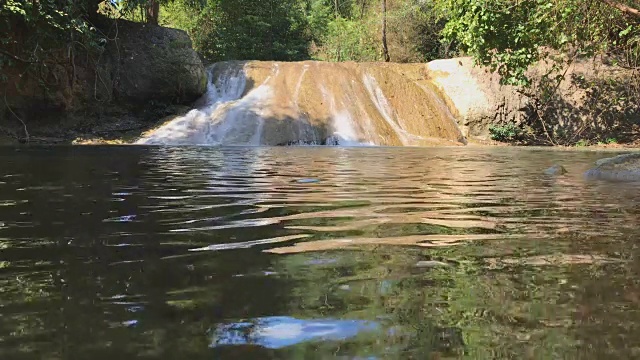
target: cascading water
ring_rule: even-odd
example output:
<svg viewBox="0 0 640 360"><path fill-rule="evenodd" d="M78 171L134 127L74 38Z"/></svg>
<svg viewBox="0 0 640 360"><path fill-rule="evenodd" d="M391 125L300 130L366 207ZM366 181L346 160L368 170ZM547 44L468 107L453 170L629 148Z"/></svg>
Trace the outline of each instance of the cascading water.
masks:
<svg viewBox="0 0 640 360"><path fill-rule="evenodd" d="M396 134L403 145L409 145L413 139L418 140L422 139L422 137L409 133L398 122L397 116L374 77L369 74L365 74L363 77L363 82L369 94L371 100L374 104L382 117Z"/></svg>
<svg viewBox="0 0 640 360"><path fill-rule="evenodd" d="M323 86L321 86L321 92L325 100L328 101L331 118L331 125L334 132L326 139L326 144L332 145L355 146L363 145L363 143L359 141L354 121L349 111L345 109L337 110L335 97Z"/></svg>
<svg viewBox="0 0 640 360"><path fill-rule="evenodd" d="M209 70L209 79L206 92L203 98L204 106L198 109L194 109L183 116L178 117L167 123L138 140L136 144L160 145L158 144L174 145L211 144L214 137L218 134L227 132L233 125L215 121L221 109L241 99L246 87L246 77L242 67L224 69L219 75L215 76L217 68L214 64Z"/></svg>
<svg viewBox="0 0 640 360"><path fill-rule="evenodd" d="M439 115L442 109L432 110L443 100L433 98L435 94L426 91L417 84L412 84L395 71L382 65L345 63L336 64L316 62L286 63L268 62L224 62L213 65L209 71L208 91L200 101L199 107L148 132L135 143L151 145L326 145L358 146L375 145L410 145L460 144L461 134L450 115Z"/></svg>

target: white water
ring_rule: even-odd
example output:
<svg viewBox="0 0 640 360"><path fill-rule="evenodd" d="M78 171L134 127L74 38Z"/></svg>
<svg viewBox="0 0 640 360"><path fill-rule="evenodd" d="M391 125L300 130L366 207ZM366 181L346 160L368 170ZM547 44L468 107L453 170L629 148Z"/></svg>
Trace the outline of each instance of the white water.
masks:
<svg viewBox="0 0 640 360"><path fill-rule="evenodd" d="M271 74L266 78L262 84L248 92L247 95L235 101L230 101L225 108L227 110L212 118L213 121L217 121L218 127L214 126L209 135L208 145L260 145L264 127L264 112L268 105L266 104L272 95L272 88L268 85L270 80L278 74L279 68L279 64L274 64Z"/></svg>
<svg viewBox="0 0 640 360"><path fill-rule="evenodd" d="M215 65L210 70L207 91L203 98L205 105L201 108L192 110L185 115L178 117L138 140L135 144L161 145L261 145L265 123L264 114L269 105L268 101L273 97L273 91L269 83L272 79L278 76L279 64L274 64L271 74L258 86L252 89L244 96L247 80L244 68L237 70L228 69L217 75ZM329 100L332 117L333 136L326 142L337 145L350 146L373 145L373 143L359 141L354 120L347 109L336 110L336 98L322 87L321 92ZM305 65L296 84L294 96L291 100L292 106L298 116L298 142L293 142L302 145L312 143L309 139L319 139L318 135L300 110L299 99L303 81L309 65Z"/></svg>
<svg viewBox="0 0 640 360"><path fill-rule="evenodd" d="M209 144L214 125L218 125L218 131L224 130L225 122L216 124L215 119L220 110L240 99L246 87L246 77L242 68L234 71L227 69L218 77L212 76L216 69L216 64L209 71L209 81L207 85L207 91L203 97L205 103L202 108L192 110L186 114L175 119L157 129L151 134L138 140L137 144L161 145L168 144L174 145Z"/></svg>
<svg viewBox="0 0 640 360"><path fill-rule="evenodd" d="M205 106L200 109L195 109L183 116L177 118L162 126L149 135L138 140L136 144L175 145L261 145L264 125L263 113L272 94L272 90L268 83L278 72L278 64L274 64L271 75L260 85L252 89L244 96L247 81L244 69L228 69L214 78L215 66L209 71L210 77L207 91L204 96Z"/></svg>
<svg viewBox="0 0 640 360"><path fill-rule="evenodd" d="M361 144L358 138L354 122L349 112L345 110L339 111L337 109L335 96L328 91L322 85L320 88L324 99L328 102L329 108L329 112L331 116L333 131L332 135L328 142L336 145L351 146L356 146Z"/></svg>

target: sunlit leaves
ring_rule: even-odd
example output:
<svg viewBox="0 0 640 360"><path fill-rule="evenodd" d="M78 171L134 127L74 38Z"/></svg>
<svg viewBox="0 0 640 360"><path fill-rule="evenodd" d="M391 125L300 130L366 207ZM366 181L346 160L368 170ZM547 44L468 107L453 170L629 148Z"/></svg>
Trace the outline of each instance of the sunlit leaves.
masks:
<svg viewBox="0 0 640 360"><path fill-rule="evenodd" d="M26 16L26 14L25 7L28 6L24 3L15 1L16 0L8 0L5 4L0 7L0 13L10 13L22 16Z"/></svg>

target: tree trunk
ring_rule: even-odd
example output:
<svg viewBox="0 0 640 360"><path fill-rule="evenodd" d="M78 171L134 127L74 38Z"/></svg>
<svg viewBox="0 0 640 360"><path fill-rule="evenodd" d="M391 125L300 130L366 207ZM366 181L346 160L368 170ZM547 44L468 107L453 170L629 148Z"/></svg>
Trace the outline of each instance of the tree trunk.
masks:
<svg viewBox="0 0 640 360"><path fill-rule="evenodd" d="M156 0L150 0L148 4L147 5L147 13L146 15L147 19L147 23L148 23L156 25L158 24L159 8L159 2Z"/></svg>
<svg viewBox="0 0 640 360"><path fill-rule="evenodd" d="M386 62L390 62L390 57L387 44L386 32L387 18L387 13L386 0L382 0L382 41L383 53L384 61Z"/></svg>

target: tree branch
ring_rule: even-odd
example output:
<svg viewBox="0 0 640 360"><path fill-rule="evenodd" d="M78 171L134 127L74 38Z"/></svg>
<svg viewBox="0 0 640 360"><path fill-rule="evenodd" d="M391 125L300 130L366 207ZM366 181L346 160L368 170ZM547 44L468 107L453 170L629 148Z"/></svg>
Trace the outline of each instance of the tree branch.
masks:
<svg viewBox="0 0 640 360"><path fill-rule="evenodd" d="M640 18L640 10L631 7L614 0L600 0L602 1L608 5L612 7L616 8L626 14L634 16Z"/></svg>

